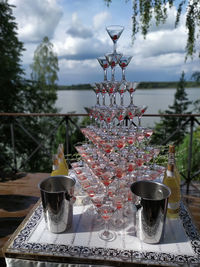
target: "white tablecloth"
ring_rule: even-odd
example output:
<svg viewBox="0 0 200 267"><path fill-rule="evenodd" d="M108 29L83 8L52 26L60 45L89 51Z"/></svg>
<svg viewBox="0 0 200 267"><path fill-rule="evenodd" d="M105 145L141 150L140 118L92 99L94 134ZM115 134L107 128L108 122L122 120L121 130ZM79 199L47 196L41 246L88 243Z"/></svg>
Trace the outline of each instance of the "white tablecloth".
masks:
<svg viewBox="0 0 200 267"><path fill-rule="evenodd" d="M80 266L72 264L71 265L58 263L40 262L43 256L53 256L79 259L79 264L82 258L84 264L86 259L97 260L101 260L105 262L120 262L130 263L159 264L165 266L200 266L200 237L183 205L181 207L181 219L173 220L166 219L164 239L161 243L156 245L146 244L142 242L135 236L133 223L127 224L123 229L115 230L117 234L117 238L111 242L105 242L98 237L98 233L102 226L97 225L93 216L88 213L88 206L74 206L73 227L69 231L59 234L54 234L49 232L46 227L43 215L41 203L35 210L32 215L7 248L9 255L6 259L8 267L25 266L29 267L36 266L49 266L53 267ZM37 255L39 261L27 261L19 263L22 260L12 258L12 253L17 253L28 256L30 254Z"/></svg>

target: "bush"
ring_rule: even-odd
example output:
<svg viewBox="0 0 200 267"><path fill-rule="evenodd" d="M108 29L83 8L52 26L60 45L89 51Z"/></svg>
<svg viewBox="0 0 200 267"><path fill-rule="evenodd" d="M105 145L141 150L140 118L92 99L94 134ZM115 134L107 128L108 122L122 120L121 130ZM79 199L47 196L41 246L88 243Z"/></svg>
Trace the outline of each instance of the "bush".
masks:
<svg viewBox="0 0 200 267"><path fill-rule="evenodd" d="M176 156L177 160L176 161L177 166L179 170L179 171L183 173L185 177L187 177L188 167L188 155L190 140L190 136L191 135L187 134L182 143L178 146ZM192 152L191 175L191 178L200 168L199 162L200 160L200 127L199 127L194 131L193 135ZM196 180L200 180L200 174L196 176L193 178Z"/></svg>

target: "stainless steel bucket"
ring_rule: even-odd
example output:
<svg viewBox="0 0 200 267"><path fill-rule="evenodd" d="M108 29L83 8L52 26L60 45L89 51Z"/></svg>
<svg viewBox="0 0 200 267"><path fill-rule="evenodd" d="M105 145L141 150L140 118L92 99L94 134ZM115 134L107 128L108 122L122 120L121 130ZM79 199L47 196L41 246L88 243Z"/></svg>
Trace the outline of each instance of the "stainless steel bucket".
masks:
<svg viewBox="0 0 200 267"><path fill-rule="evenodd" d="M143 180L144 181L137 181L131 185L131 189L132 193L136 196L136 202L135 204L137 208L136 219L136 227L137 237L142 241L146 243L159 243L162 239L163 235L166 216L167 211L168 199L171 193L170 189L166 186L160 183L151 181L147 181Z"/></svg>
<svg viewBox="0 0 200 267"><path fill-rule="evenodd" d="M45 221L47 226L48 230L53 233L58 233L62 232L71 227L73 219L73 206L74 200L73 196L74 192L74 186L76 182L74 178L67 176L59 175L61 176L55 176L49 177L45 179L38 185L41 193L42 204L43 208Z"/></svg>

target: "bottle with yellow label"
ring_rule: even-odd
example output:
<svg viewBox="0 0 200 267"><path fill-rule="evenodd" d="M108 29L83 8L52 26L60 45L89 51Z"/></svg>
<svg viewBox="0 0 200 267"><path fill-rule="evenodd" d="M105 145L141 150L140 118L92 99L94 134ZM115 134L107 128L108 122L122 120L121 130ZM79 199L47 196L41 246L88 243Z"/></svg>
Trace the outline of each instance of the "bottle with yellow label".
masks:
<svg viewBox="0 0 200 267"><path fill-rule="evenodd" d="M51 176L64 175L68 175L68 166L65 159L64 154L64 149L63 144L59 144L57 154L55 155L53 155L53 163Z"/></svg>
<svg viewBox="0 0 200 267"><path fill-rule="evenodd" d="M178 171L175 164L175 146L170 144L169 149L168 162L167 169L164 176L163 183L169 187L171 191L171 194L169 198L168 203L167 217L172 218L177 218L179 217L180 203L181 196L180 187L180 181L181 181L179 172Z"/></svg>

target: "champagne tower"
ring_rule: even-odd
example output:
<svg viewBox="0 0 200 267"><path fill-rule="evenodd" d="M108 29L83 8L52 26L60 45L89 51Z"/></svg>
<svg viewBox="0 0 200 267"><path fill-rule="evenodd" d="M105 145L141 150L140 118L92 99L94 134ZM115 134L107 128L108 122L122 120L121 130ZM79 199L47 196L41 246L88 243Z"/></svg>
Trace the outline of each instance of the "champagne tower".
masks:
<svg viewBox="0 0 200 267"><path fill-rule="evenodd" d="M75 146L82 159L81 162L72 163L72 166L77 175L79 181L85 191L94 205L97 212L105 222L105 229L99 235L101 239L107 240L111 240L115 238L115 233L108 230L109 223L110 219L117 228L125 223L132 212L132 194L130 190L130 186L134 181L141 180L159 180L164 174L164 168L153 163L153 159L158 155L159 149L149 145L150 138L153 133L153 129L141 127L141 121L142 117L147 108L146 104L139 106L135 105L133 99L138 83L127 81L125 77L125 70L133 57L129 55L127 56L117 52L116 46L117 42L123 31L123 26L114 25L106 28L107 31L113 42L113 52L97 59L104 72L104 81L92 85L94 91L96 95L96 104L88 110L92 123L88 127L80 129L88 141L81 145ZM120 67L122 71L122 78L120 82L115 79L115 68ZM129 92L130 100L128 105L124 105L124 93ZM110 66L111 74L110 80L107 79L107 72ZM105 98L107 97L109 103L106 104Z"/></svg>

